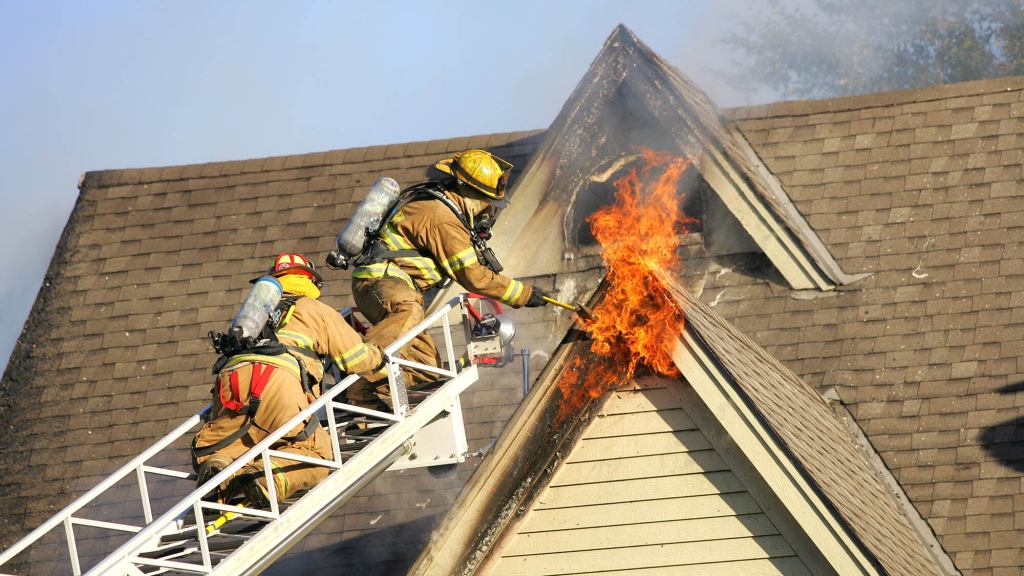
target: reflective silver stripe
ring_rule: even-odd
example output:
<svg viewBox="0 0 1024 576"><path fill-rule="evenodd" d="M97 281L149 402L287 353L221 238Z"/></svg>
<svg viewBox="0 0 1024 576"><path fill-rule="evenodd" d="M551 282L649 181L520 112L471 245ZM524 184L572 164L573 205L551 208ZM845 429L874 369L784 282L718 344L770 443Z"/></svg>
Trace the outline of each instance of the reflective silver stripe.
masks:
<svg viewBox="0 0 1024 576"><path fill-rule="evenodd" d="M392 277L400 279L407 283L411 289L415 289L415 285L411 276L397 266L397 265L386 263L378 263L357 267L353 272L353 278L363 278L372 279L377 278Z"/></svg>
<svg viewBox="0 0 1024 576"><path fill-rule="evenodd" d="M369 354L368 350L364 344L360 343L355 347L351 349L339 356L333 359L337 364L347 371L354 364Z"/></svg>
<svg viewBox="0 0 1024 576"><path fill-rule="evenodd" d="M511 305L517 301L521 295L524 289L523 283L516 280L511 280L503 295L500 298L500 300Z"/></svg>
<svg viewBox="0 0 1024 576"><path fill-rule="evenodd" d="M315 342L307 335L296 332L283 330L277 332L278 337L286 337L294 340L299 347L315 351Z"/></svg>
<svg viewBox="0 0 1024 576"><path fill-rule="evenodd" d="M389 248L397 250L402 249L415 249L397 230L392 223L388 223L381 232L381 236L385 243Z"/></svg>
<svg viewBox="0 0 1024 576"><path fill-rule="evenodd" d="M472 246L459 252L445 261L444 266L447 272L451 275L455 272L463 269L473 264L478 262L478 260L475 248Z"/></svg>

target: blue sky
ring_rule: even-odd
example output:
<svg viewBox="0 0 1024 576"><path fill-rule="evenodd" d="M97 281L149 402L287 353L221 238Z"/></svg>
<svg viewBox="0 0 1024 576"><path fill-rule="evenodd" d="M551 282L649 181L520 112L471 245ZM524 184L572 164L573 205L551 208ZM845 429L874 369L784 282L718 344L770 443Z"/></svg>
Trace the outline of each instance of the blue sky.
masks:
<svg viewBox="0 0 1024 576"><path fill-rule="evenodd" d="M77 194L77 180L83 171L238 159L547 127L616 24L623 22L658 53L692 77L722 106L769 100L772 94L745 95L723 84L721 74L732 62L720 39L731 31L731 18L745 9L739 0L581 2L198 2L63 2L0 0L0 240L5 249L0 251L0 357L7 360L31 306Z"/></svg>

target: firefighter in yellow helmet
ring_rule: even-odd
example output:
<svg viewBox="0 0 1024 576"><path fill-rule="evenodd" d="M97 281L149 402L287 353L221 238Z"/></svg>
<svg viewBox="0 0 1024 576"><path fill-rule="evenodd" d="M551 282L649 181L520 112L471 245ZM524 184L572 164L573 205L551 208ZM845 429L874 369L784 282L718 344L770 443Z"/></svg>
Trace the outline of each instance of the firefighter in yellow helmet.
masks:
<svg viewBox="0 0 1024 576"><path fill-rule="evenodd" d="M253 281L277 282L282 296L275 313L263 328L258 341L233 338L223 334L213 335L214 345L222 355L214 366L213 405L209 420L197 433L192 443L193 459L198 484L202 484L318 398L326 358L330 359L344 373L365 373L380 369L383 364L382 352L374 344L366 344L341 315L330 306L319 301L322 277L302 254L280 253L266 275ZM247 465L221 486L215 497L227 502L238 495L253 506L268 508L269 501L262 461L258 460ZM277 499L282 502L296 491L313 487L328 475L327 468L283 459L271 458ZM315 415L289 432L274 449L284 452L322 459L332 459L330 440Z"/></svg>
<svg viewBox="0 0 1024 576"><path fill-rule="evenodd" d="M499 300L515 308L544 306L546 292L501 274L500 264L485 243L494 217L494 204L504 202L511 164L488 152L473 148L436 163L435 167L446 175L443 179L415 185L402 191L398 204L364 253L353 273L353 295L358 308L373 325L366 335L367 341L384 348L424 319L424 292L454 280L468 291ZM348 389L348 401L368 406L379 402L378 395L385 393L386 384L377 384L384 376L372 375ZM427 365L437 365L437 350L429 334L423 333L399 352L403 358ZM412 384L432 377L411 370Z"/></svg>

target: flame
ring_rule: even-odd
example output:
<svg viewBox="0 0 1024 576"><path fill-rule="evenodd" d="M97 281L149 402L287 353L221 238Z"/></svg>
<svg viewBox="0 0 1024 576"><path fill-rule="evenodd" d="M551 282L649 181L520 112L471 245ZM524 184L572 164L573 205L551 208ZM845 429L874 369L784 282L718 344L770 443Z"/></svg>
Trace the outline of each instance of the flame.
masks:
<svg viewBox="0 0 1024 576"><path fill-rule="evenodd" d="M671 359L672 349L683 327L684 317L660 280L665 273L675 275L681 272L682 265L677 255L681 235L686 233L685 225L692 220L681 212L682 195L678 188L680 178L692 163L690 158L643 149L640 169L633 167L629 173L614 182L616 202L597 211L588 218L593 235L601 246L607 272L605 293L594 309L594 319L583 324L592 337L590 357L577 356L558 382L563 396L556 422L561 422L591 400L632 377L642 365L658 374L677 377L679 373Z"/></svg>

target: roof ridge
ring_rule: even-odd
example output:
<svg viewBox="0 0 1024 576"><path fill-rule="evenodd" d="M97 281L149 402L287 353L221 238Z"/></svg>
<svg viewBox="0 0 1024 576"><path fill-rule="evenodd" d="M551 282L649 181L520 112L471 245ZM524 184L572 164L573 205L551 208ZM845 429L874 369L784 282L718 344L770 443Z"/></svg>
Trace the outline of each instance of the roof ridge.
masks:
<svg viewBox="0 0 1024 576"><path fill-rule="evenodd" d="M79 180L79 189L127 184L148 184L167 181L195 178L208 178L277 169L284 170L377 160L401 158L409 155L440 154L475 147L483 147L482 141L489 141L497 137L507 138L511 141L517 138L528 138L544 131L543 129L500 132L384 144L250 158L197 163L174 164L163 166L119 168L83 172Z"/></svg>
<svg viewBox="0 0 1024 576"><path fill-rule="evenodd" d="M911 88L821 99L785 100L764 104L726 108L721 108L721 113L727 118L734 121L758 118L785 116L802 116L814 114L856 110L875 107L931 101L1024 89L1024 76L1008 76L1003 77L946 84L940 84L916 88Z"/></svg>

